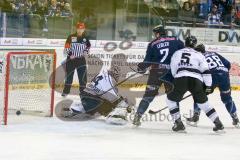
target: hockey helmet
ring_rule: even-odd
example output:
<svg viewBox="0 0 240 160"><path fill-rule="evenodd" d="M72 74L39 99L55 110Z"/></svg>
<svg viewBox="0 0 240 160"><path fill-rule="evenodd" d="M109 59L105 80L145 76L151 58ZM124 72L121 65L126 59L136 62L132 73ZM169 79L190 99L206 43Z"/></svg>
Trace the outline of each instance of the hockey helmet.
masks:
<svg viewBox="0 0 240 160"><path fill-rule="evenodd" d="M194 48L197 43L197 38L194 36L188 36L185 41L185 46L188 47Z"/></svg>
<svg viewBox="0 0 240 160"><path fill-rule="evenodd" d="M164 25L160 24L161 25L158 25L153 28L153 32L156 33L160 33L160 35L166 35L166 31Z"/></svg>
<svg viewBox="0 0 240 160"><path fill-rule="evenodd" d="M199 52L204 53L206 52L205 47L203 44L200 44L196 46L195 49L195 50Z"/></svg>

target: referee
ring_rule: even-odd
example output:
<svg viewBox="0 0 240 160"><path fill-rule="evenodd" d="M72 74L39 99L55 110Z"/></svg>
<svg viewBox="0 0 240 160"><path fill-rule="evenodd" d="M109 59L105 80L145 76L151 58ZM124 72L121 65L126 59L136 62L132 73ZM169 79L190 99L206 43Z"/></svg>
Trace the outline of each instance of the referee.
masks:
<svg viewBox="0 0 240 160"><path fill-rule="evenodd" d="M66 73L64 89L62 95L64 97L66 97L70 92L71 87L72 85L75 68L77 71L79 82L80 87L79 88L80 94L85 89L87 81L87 70L85 56L88 53L91 46L89 39L86 37L85 30L85 24L80 22L79 21L76 25L76 33L70 35L67 39L65 45L64 53L67 55L66 68Z"/></svg>

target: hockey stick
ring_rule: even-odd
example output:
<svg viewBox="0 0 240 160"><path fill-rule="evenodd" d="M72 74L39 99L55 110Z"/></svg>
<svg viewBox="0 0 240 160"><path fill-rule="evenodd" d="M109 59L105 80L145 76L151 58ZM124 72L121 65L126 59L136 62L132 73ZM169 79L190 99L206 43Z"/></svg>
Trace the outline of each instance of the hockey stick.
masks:
<svg viewBox="0 0 240 160"><path fill-rule="evenodd" d="M138 74L138 72L136 72L134 73L128 77L121 81L116 84L104 92L97 96L101 96L105 94L117 86L125 82Z"/></svg>
<svg viewBox="0 0 240 160"><path fill-rule="evenodd" d="M148 113L151 114L156 114L168 108L168 106L165 107L159 110L155 111L154 111L150 109ZM181 101L188 98L189 97L193 95L191 94L187 95L186 97L182 98L182 100Z"/></svg>
<svg viewBox="0 0 240 160"><path fill-rule="evenodd" d="M102 93L99 95L97 96L101 96L105 94L117 86L118 86L123 83L130 79L138 74L144 75L142 74L137 71L135 71L131 66L130 68L134 73L128 77L121 81L116 84L110 88L106 91Z"/></svg>

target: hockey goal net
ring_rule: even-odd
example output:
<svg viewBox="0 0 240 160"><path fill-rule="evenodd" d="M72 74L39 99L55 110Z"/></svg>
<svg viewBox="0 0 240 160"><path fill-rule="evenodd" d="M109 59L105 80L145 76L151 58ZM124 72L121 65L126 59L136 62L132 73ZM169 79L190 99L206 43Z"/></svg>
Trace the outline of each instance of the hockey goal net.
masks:
<svg viewBox="0 0 240 160"><path fill-rule="evenodd" d="M54 73L56 65L56 52L34 51L5 51L1 50L0 53L0 115L1 123L5 125L7 124L8 118L11 115L30 115L51 116L53 115L54 95L54 85L55 77Z"/></svg>

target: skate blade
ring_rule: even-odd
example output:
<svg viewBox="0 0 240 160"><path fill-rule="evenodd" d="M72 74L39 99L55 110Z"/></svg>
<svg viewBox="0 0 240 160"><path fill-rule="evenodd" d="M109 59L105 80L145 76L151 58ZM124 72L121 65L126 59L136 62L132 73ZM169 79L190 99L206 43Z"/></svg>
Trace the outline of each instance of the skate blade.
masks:
<svg viewBox="0 0 240 160"><path fill-rule="evenodd" d="M127 121L121 118L107 118L106 121L106 123L113 125L126 125L127 123Z"/></svg>
<svg viewBox="0 0 240 160"><path fill-rule="evenodd" d="M73 114L69 113L70 114L66 113L62 115L64 118L72 118L73 119L77 117L77 114Z"/></svg>
<svg viewBox="0 0 240 160"><path fill-rule="evenodd" d="M227 132L224 130L219 130L217 131L213 131L217 134L225 134Z"/></svg>
<svg viewBox="0 0 240 160"><path fill-rule="evenodd" d="M188 132L185 130L182 130L178 131L173 131L173 133L186 134Z"/></svg>
<svg viewBox="0 0 240 160"><path fill-rule="evenodd" d="M132 123L132 128L138 128L142 125L141 124L137 125Z"/></svg>
<svg viewBox="0 0 240 160"><path fill-rule="evenodd" d="M240 124L239 123L236 125L234 125L235 128L240 129Z"/></svg>
<svg viewBox="0 0 240 160"><path fill-rule="evenodd" d="M186 121L186 124L193 127L198 127L198 122L194 122Z"/></svg>

